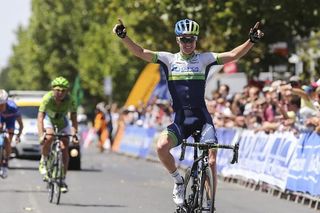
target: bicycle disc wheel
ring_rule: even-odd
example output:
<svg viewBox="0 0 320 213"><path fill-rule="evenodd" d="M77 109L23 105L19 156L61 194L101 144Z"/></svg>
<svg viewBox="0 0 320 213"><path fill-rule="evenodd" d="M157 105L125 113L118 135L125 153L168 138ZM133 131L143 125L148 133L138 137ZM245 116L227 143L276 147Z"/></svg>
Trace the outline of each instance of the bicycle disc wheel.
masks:
<svg viewBox="0 0 320 213"><path fill-rule="evenodd" d="M205 171L202 173L201 178L201 184L198 202L199 206L199 212L207 212L214 213L214 185L212 172L210 168L211 167L207 167Z"/></svg>
<svg viewBox="0 0 320 213"><path fill-rule="evenodd" d="M185 186L185 204L186 209L185 209L187 213L192 212L195 206L196 202L195 203L197 195L196 194L196 189L192 188L193 182L193 181L191 178L191 168L188 168L185 174L185 180L184 178Z"/></svg>

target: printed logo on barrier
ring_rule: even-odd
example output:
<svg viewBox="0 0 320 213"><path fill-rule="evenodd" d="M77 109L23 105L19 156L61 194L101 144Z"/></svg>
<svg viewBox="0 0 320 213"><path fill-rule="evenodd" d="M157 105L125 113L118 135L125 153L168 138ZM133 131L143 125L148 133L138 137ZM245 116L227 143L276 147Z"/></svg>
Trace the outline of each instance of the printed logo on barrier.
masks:
<svg viewBox="0 0 320 213"><path fill-rule="evenodd" d="M126 126L124 135L121 141L120 147L119 151L122 152L130 154L136 156L143 157L143 158L147 156L148 155L151 148L152 141L156 131L155 129L151 128L146 129L141 127L135 126Z"/></svg>
<svg viewBox="0 0 320 213"><path fill-rule="evenodd" d="M301 139L299 142L294 154L291 162L289 166L290 168L286 188L293 191L297 191L311 194L312 195L320 195L320 185L318 180L320 179L320 136L316 133L306 133L302 135Z"/></svg>

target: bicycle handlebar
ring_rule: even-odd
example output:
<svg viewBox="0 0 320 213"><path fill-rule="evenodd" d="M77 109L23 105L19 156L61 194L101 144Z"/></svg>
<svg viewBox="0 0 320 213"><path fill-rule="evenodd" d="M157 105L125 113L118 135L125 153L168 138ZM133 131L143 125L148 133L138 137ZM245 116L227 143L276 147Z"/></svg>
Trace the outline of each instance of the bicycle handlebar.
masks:
<svg viewBox="0 0 320 213"><path fill-rule="evenodd" d="M200 150L219 149L232 149L233 151L233 157L230 163L232 164L237 163L238 163L238 157L239 143L234 144L236 145L231 145L212 143L193 143L183 142L181 145L181 154L179 159L181 162L184 158L186 147L189 146L199 148Z"/></svg>
<svg viewBox="0 0 320 213"><path fill-rule="evenodd" d="M18 135L18 133L10 132L9 132L6 130L0 130L0 134L5 133L9 135Z"/></svg>
<svg viewBox="0 0 320 213"><path fill-rule="evenodd" d="M79 143L78 138L78 136L76 134L72 135L73 134L68 134L61 132L63 133L50 133L50 134L45 132L43 136L43 138L41 144L46 140L46 137L47 135L52 136L60 138L58 139L65 137L73 137L72 143L74 144L78 144Z"/></svg>
<svg viewBox="0 0 320 213"><path fill-rule="evenodd" d="M46 135L50 136L65 137L71 137L75 136L75 135L63 133L54 133L48 134L50 133L44 133L44 136L48 136Z"/></svg>

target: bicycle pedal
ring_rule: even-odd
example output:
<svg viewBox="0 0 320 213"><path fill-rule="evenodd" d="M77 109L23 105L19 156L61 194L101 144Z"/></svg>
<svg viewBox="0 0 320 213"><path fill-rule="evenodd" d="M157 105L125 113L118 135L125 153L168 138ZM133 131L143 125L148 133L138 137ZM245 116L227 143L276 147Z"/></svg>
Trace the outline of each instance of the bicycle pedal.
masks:
<svg viewBox="0 0 320 213"><path fill-rule="evenodd" d="M49 182L49 177L44 177L41 179L45 182Z"/></svg>
<svg viewBox="0 0 320 213"><path fill-rule="evenodd" d="M187 211L182 207L177 207L175 213L186 213Z"/></svg>

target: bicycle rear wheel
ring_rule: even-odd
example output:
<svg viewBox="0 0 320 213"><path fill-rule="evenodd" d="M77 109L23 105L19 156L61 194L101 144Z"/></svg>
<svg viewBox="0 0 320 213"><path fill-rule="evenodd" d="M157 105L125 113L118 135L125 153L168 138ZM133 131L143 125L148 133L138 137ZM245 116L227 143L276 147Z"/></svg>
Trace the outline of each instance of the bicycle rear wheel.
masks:
<svg viewBox="0 0 320 213"><path fill-rule="evenodd" d="M214 181L212 172L210 168L211 167L207 167L205 171L201 173L201 184L198 202L199 206L199 212L205 212L214 213L215 210L214 205Z"/></svg>

